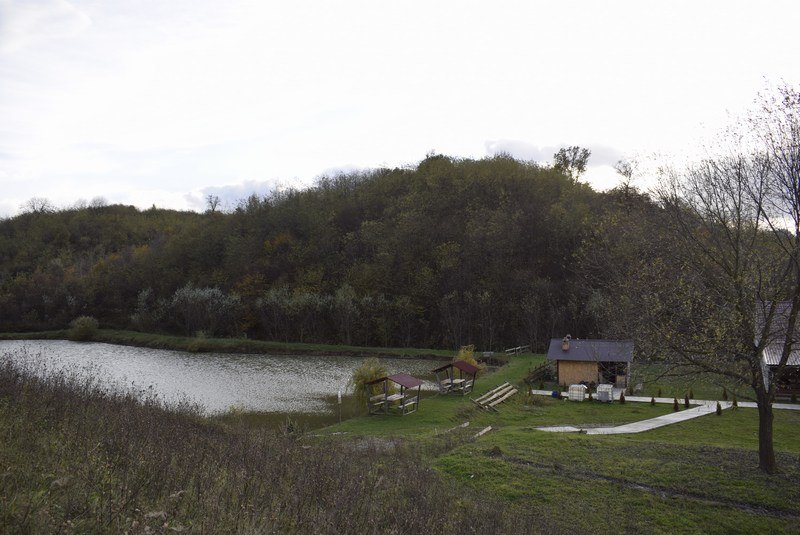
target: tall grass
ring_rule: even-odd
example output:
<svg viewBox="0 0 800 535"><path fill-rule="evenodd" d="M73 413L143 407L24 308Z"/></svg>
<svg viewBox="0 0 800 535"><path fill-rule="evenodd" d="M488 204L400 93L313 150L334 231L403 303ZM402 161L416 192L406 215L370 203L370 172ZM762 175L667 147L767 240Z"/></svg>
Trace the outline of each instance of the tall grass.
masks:
<svg viewBox="0 0 800 535"><path fill-rule="evenodd" d="M0 358L0 532L127 532L134 533L180 531L203 533L401 533L413 532L522 533L559 531L521 510L498 503L456 485L429 468L415 449L397 441L313 439L284 426L283 431L212 422L188 405L168 407L146 391L120 390L108 387L87 375L62 371L44 374L9 354Z"/></svg>

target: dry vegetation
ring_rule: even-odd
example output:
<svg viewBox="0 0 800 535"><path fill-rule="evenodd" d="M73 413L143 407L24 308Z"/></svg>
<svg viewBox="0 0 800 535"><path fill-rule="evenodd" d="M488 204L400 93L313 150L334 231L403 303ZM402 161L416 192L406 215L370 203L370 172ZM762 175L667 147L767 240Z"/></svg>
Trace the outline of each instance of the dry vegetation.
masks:
<svg viewBox="0 0 800 535"><path fill-rule="evenodd" d="M166 408L146 392L119 393L79 374L59 373L42 380L31 368L5 357L0 364L0 527L11 532L169 532L226 533L241 532L364 533L449 532L470 533L555 531L540 521L448 481L421 462L420 452L392 441L315 440L283 430L256 430L210 422L189 406Z"/></svg>

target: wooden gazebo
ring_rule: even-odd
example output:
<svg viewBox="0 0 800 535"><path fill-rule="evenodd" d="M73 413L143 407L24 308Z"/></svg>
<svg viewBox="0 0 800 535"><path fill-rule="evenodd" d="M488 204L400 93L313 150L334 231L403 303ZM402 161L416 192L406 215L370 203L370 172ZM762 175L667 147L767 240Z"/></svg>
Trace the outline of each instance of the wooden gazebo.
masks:
<svg viewBox="0 0 800 535"><path fill-rule="evenodd" d="M474 365L464 361L454 361L431 371L436 377L440 393L455 393L465 395L471 392L474 386L477 374L480 369Z"/></svg>
<svg viewBox="0 0 800 535"><path fill-rule="evenodd" d="M419 403L422 380L404 373L399 373L376 379L364 384L367 391L369 414L386 414L393 413L402 415L409 414L417 410ZM390 382L399 386L399 392L391 393Z"/></svg>

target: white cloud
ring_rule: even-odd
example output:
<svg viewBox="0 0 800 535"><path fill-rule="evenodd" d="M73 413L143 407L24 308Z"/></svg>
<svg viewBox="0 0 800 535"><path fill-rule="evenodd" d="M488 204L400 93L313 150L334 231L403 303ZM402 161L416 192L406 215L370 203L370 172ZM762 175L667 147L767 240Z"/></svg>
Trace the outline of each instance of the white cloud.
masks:
<svg viewBox="0 0 800 535"><path fill-rule="evenodd" d="M0 55L16 52L21 49L72 36L88 28L91 24L90 18L71 3L64 0L0 0Z"/></svg>
<svg viewBox="0 0 800 535"><path fill-rule="evenodd" d="M255 181L249 180L240 183L222 186L211 186L186 194L184 198L189 208L198 211L202 211L208 208L207 201L208 196L218 197L221 203L219 209L224 210L232 210L252 195L262 198L267 197L276 191L284 190L292 185L275 181Z"/></svg>
<svg viewBox="0 0 800 535"><path fill-rule="evenodd" d="M800 84L794 34L800 6L781 0L765 5L748 2L675 2L664 4L575 2L550 4L513 1L491 4L455 1L383 3L355 0L336 2L265 2L258 0L142 0L132 3L115 0L0 0L0 177L5 199L26 199L35 194L63 204L78 197L105 196L109 201L203 208L203 191L217 184L226 195L237 196L248 182L306 184L329 170L400 166L418 161L431 150L458 157L478 157L503 151L527 160L549 161L561 145L578 145L592 149L589 174L605 173L621 155L691 150L705 129L711 132L728 121L725 110L740 111L763 86L762 76Z"/></svg>
<svg viewBox="0 0 800 535"><path fill-rule="evenodd" d="M540 146L521 140L493 140L485 142L486 153L490 156L501 154L507 154L517 159L542 163L548 163L553 161L553 156L563 147L573 146L567 143L563 143L556 145ZM624 157L623 151L601 144L589 144L587 145L578 145L591 150L591 155L589 161L589 166L611 166Z"/></svg>

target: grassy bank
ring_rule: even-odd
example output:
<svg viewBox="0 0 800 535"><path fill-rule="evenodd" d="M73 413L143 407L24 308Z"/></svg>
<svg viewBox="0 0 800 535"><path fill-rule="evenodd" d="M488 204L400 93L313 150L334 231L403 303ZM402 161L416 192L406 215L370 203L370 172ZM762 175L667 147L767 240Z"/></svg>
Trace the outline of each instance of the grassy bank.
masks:
<svg viewBox="0 0 800 535"><path fill-rule="evenodd" d="M296 433L291 429L254 429L231 422L224 424L203 419L186 407L167 411L156 402L133 394L104 391L87 379L62 373L46 380L8 359L0 363L0 530L17 533L150 533L154 532L237 533L451 533L519 533L559 531L555 527L532 517L521 508L508 506L428 469L421 450L396 441L359 438L318 441Z"/></svg>
<svg viewBox="0 0 800 535"><path fill-rule="evenodd" d="M183 337L134 331L99 329L92 336L91 341L122 345L192 352L251 353L290 355L330 355L375 357L386 356L402 358L421 358L440 359L451 358L456 352L449 350L421 349L417 348L387 348L316 344L288 343L238 338ZM69 338L69 330L57 330L25 333L0 333L0 340L65 340Z"/></svg>
<svg viewBox="0 0 800 535"><path fill-rule="evenodd" d="M521 505L539 517L556 521L560 527L582 532L665 533L742 533L795 532L800 515L800 411L775 411L775 444L782 473L768 477L757 470L757 412L753 409L729 410L642 434L610 436L544 433L535 427L554 425L617 425L672 412L672 405L576 403L544 397L529 397L519 393L501 406L498 413L487 413L461 397L439 397L424 401L418 413L403 418L381 417L358 418L330 428L329 432L404 438L433 452L430 462L438 471L458 484L515 505ZM476 394L504 381L519 382L526 370L540 362L535 356L516 358L498 373L480 380ZM477 432L491 426L493 430L476 439Z"/></svg>
<svg viewBox="0 0 800 535"><path fill-rule="evenodd" d="M740 533L795 532L800 514L800 411L775 411L775 442L781 473L768 477L757 470L757 413L751 409L731 410L636 435L606 436L544 433L535 427L553 425L617 425L672 412L672 405L576 403L518 393L493 412L485 412L465 397L432 395L422 400L418 412L407 416L362 416L328 427L305 432L285 415L230 414L212 419L201 418L187 407L166 411L152 400L98 390L83 379L60 376L44 381L6 361L0 369L0 523L10 531L131 532L182 530L197 532L301 532L558 533L562 532L683 533ZM506 381L518 384L544 357L524 354L492 374L479 376L474 396ZM476 439L477 432L491 426L492 430Z"/></svg>

